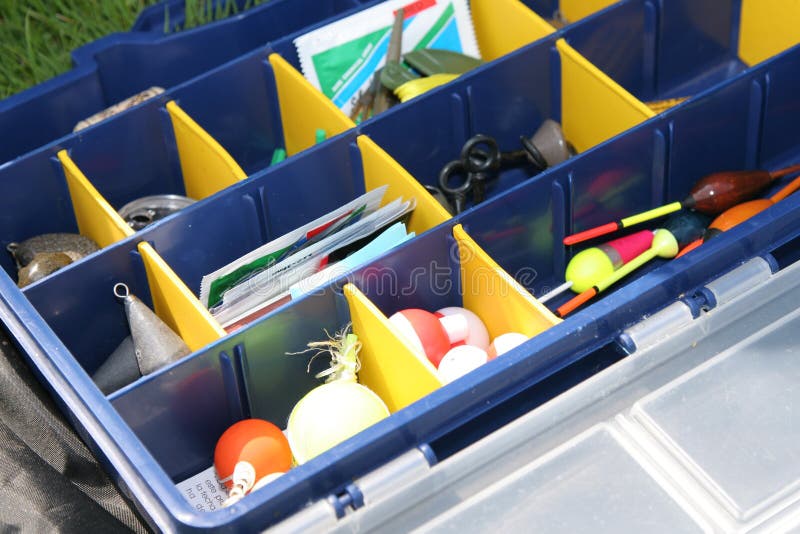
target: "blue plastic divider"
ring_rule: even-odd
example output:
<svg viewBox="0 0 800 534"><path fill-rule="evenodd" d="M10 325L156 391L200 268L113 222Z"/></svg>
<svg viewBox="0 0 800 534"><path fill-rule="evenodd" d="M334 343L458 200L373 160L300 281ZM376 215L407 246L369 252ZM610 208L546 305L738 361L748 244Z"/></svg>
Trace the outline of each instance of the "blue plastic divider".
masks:
<svg viewBox="0 0 800 534"><path fill-rule="evenodd" d="M170 94L185 111L210 135L223 146L248 175L270 165L273 152L276 148L284 148L284 143L277 90L271 68L267 59L269 50L259 50L242 56L175 88Z"/></svg>
<svg viewBox="0 0 800 534"><path fill-rule="evenodd" d="M795 46L792 50L784 54L780 60L775 62L768 68L759 69L754 75L751 84L751 94L753 99L760 97L764 103L761 113L761 134L756 153L757 161L764 165L777 166L791 163L799 159L798 148L800 144L800 130L797 126L797 121L800 116L800 79L795 58L800 54L800 46Z"/></svg>
<svg viewBox="0 0 800 534"><path fill-rule="evenodd" d="M399 248L373 263L369 269L360 269L348 279L363 292L387 318L404 308L416 308L433 311L450 306L463 306L460 289L461 285L459 274L459 254L452 237L449 224L446 227L419 237L411 245Z"/></svg>
<svg viewBox="0 0 800 534"><path fill-rule="evenodd" d="M185 19L185 1L181 0L163 0L163 1L145 8L140 11L136 19L132 25L130 31L135 32L152 32L162 34L168 33L181 26Z"/></svg>
<svg viewBox="0 0 800 534"><path fill-rule="evenodd" d="M147 32L118 33L101 38L73 52L74 68L70 71L0 102L0 131L13 132L0 147L0 163L6 162L71 133L78 122L101 110L152 86L170 88L251 50L264 46L270 41L341 12L359 6L357 0L275 0L235 17L179 33L162 36Z"/></svg>

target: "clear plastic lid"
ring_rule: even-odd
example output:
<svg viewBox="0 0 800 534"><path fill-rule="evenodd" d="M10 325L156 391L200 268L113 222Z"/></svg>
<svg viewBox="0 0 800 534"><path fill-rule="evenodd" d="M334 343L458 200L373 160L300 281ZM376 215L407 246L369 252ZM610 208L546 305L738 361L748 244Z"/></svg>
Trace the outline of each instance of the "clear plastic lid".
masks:
<svg viewBox="0 0 800 534"><path fill-rule="evenodd" d="M425 525L423 531L478 532L641 532L656 533L702 532L701 528L665 491L624 448L613 430L603 425L599 425L550 454L490 486Z"/></svg>
<svg viewBox="0 0 800 534"><path fill-rule="evenodd" d="M800 321L795 317L793 321L777 323L756 337L725 352L637 403L632 412L635 418L657 437L662 444L738 519L746 520L800 487Z"/></svg>

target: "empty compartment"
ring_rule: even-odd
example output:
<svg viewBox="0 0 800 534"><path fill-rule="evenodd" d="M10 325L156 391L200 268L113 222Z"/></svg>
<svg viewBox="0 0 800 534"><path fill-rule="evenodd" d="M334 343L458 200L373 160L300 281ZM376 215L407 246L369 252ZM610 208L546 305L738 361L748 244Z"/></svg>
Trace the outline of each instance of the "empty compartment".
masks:
<svg viewBox="0 0 800 534"><path fill-rule="evenodd" d="M222 146L248 175L270 166L278 148L290 156L318 142L318 134L326 139L353 127L353 123L312 87L276 54L258 51L237 59L176 89L171 95L183 111Z"/></svg>
<svg viewBox="0 0 800 534"><path fill-rule="evenodd" d="M800 63L800 50L796 47L769 62L769 65L760 68L751 84L753 98L763 98L764 102L762 121L761 140L755 157L764 166L773 167L781 167L800 162L800 132L796 126L796 122L800 117L800 100L796 97L800 91L800 80L796 75L798 63Z"/></svg>
<svg viewBox="0 0 800 534"><path fill-rule="evenodd" d="M267 3L233 17L187 31L161 36L154 33L123 33L107 36L76 50L72 56L76 66L73 70L0 102L0 130L15 133L6 139L0 149L0 163L6 162L71 133L77 122L153 86L168 89L253 49L264 46L267 42L359 5L356 0L282 0ZM165 6L152 6L163 17Z"/></svg>
<svg viewBox="0 0 800 534"><path fill-rule="evenodd" d="M658 102L667 99L691 97L800 42L800 38L794 28L800 20L800 8L785 3L750 0L656 2L651 0L626 0L604 13L570 27L563 32L566 40L590 61L641 100L653 103L653 110L662 111L680 101Z"/></svg>
<svg viewBox="0 0 800 534"><path fill-rule="evenodd" d="M518 0L470 0L468 5L480 56L483 61L492 61L525 45L553 33L555 29ZM352 41L345 41L343 36L336 44L348 43L364 55L350 67L343 61L334 62L329 66L324 66L325 56L331 53L324 51L312 56L309 63L323 65L324 75L309 77L311 73L303 73L310 79L321 78L316 87L340 107L357 97L357 90L385 58L392 26L389 22L385 27L368 35L354 34ZM451 40L459 38L459 31L464 30L457 21L451 4L415 47L420 48L453 48ZM303 72L295 41L309 32L305 30L272 42L271 47L291 64L299 72ZM436 3L417 2L406 5L405 18L406 27L420 11L434 7ZM390 14L391 10L380 7L382 2L371 2L364 9L375 8L377 14ZM344 15L311 28L312 32L322 26L340 21ZM407 43L402 47L406 50L413 46ZM465 35L460 38L469 40ZM335 70L337 75L330 76Z"/></svg>
<svg viewBox="0 0 800 534"><path fill-rule="evenodd" d="M383 206L398 198L415 199L416 205L407 222L408 231L421 233L447 219L448 215L413 178L368 138L346 134L298 155L291 163L261 172L203 204L188 208L186 213L144 231L142 238L151 241L164 259L193 292L199 297L202 277L213 272L255 249L325 215L354 200L368 191L387 186L382 202Z"/></svg>
<svg viewBox="0 0 800 534"><path fill-rule="evenodd" d="M178 195L200 200L245 178L245 174L219 144L206 133L172 100L162 102L160 98L89 130L74 139L69 145L67 158L62 158L62 162L71 161L78 170L116 210L120 210L129 203L142 197L158 195ZM134 227L134 221L129 218L129 224Z"/></svg>
<svg viewBox="0 0 800 534"><path fill-rule="evenodd" d="M494 138L501 152L518 152L523 148L519 137L530 138L548 118L561 124L564 137L578 152L582 152L648 118L653 113L589 64L564 42L547 40L529 46L475 72L464 76L441 90L419 97L412 107L393 110L361 126L359 130L369 136L426 186L441 186L440 176L449 163L460 159L465 143L479 133ZM487 173L485 195L488 199L525 181L539 170L525 158L518 159ZM458 189L467 179L466 172L453 172L447 182L448 187ZM547 144L537 148L559 153L560 139L553 135L547 137ZM474 192L465 194L465 207L473 206ZM450 201L455 202L455 195L450 195Z"/></svg>
<svg viewBox="0 0 800 534"><path fill-rule="evenodd" d="M618 3L617 0L523 0L523 3L535 11L555 27L560 28L564 26L575 22L607 7Z"/></svg>

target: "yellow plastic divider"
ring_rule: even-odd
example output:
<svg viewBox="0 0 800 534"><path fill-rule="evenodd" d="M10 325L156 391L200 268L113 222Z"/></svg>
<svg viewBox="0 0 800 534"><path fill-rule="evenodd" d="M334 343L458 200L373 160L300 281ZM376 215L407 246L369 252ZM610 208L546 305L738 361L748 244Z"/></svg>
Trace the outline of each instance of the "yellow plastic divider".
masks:
<svg viewBox="0 0 800 534"><path fill-rule="evenodd" d="M188 197L199 200L207 197L247 177L247 175L223 147L198 124L173 100L165 104L172 123L177 145L186 193Z"/></svg>
<svg viewBox="0 0 800 534"><path fill-rule="evenodd" d="M138 249L143 258L155 312L163 320L185 341L193 352L223 337L227 334L195 296L158 254L148 242L138 243Z"/></svg>
<svg viewBox="0 0 800 534"><path fill-rule="evenodd" d="M408 229L419 234L449 219L450 215L419 182L388 154L366 135L359 135L356 140L361 153L365 184L365 189L368 191L388 184L388 189L383 202L388 203L399 197L406 199L416 198L417 204L409 220Z"/></svg>
<svg viewBox="0 0 800 534"><path fill-rule="evenodd" d="M108 246L133 234L134 232L90 182L64 149L57 154L65 175L79 231L83 235L95 241L101 248Z"/></svg>
<svg viewBox="0 0 800 534"><path fill-rule="evenodd" d="M554 28L538 15L517 0L471 0L470 5L475 32L482 58L487 61L495 59L555 32Z"/></svg>
<svg viewBox="0 0 800 534"><path fill-rule="evenodd" d="M323 129L328 138L355 127L355 123L348 118L335 104L307 81L294 67L276 53L269 55L269 61L274 73L278 95L286 153L292 155L316 144L316 129Z"/></svg>
<svg viewBox="0 0 800 534"><path fill-rule="evenodd" d="M572 23L603 9L617 2L619 0L560 0L559 9L563 18L568 22Z"/></svg>
<svg viewBox="0 0 800 534"><path fill-rule="evenodd" d="M358 374L360 382L369 387L383 399L391 412L397 411L439 388L442 384L433 365L396 332L386 316L354 285L348 283L343 289L349 305L354 332L362 343L362 349L360 353L361 368Z"/></svg>
<svg viewBox="0 0 800 534"><path fill-rule="evenodd" d="M750 67L783 51L800 42L800 0L742 0L739 34L739 45L738 56Z"/></svg>
<svg viewBox="0 0 800 534"><path fill-rule="evenodd" d="M565 136L580 153L654 116L654 112L583 57L561 38L556 43L561 61L561 117Z"/></svg>
<svg viewBox="0 0 800 534"><path fill-rule="evenodd" d="M464 307L476 313L485 324L492 338L505 333L516 332L532 337L561 322L551 311L537 300L512 277L501 268L466 232L460 224L453 227L453 235L458 245Z"/></svg>

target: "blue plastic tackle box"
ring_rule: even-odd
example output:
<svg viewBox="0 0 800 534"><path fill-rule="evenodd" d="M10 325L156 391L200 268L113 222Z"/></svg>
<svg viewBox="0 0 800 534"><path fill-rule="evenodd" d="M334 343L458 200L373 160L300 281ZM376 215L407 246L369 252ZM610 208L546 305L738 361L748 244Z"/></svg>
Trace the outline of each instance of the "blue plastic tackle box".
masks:
<svg viewBox="0 0 800 534"><path fill-rule="evenodd" d="M74 70L0 102L0 207L3 245L46 232L79 232L94 239L103 249L19 291L11 255L0 258L0 318L72 423L153 528L168 531L256 531L283 523L284 528L327 528L371 505L377 487L401 483L416 466L440 463L547 401L636 352L639 338L624 333L634 324L679 300L698 318L722 304L704 286L758 256L776 273L800 258L800 199L790 197L678 260L659 261L562 321L536 298L562 282L566 264L578 248L562 246L563 236L685 196L696 179L719 170L778 168L800 160L800 46L800 8L777 0L470 1L471 15L486 64L441 87L356 125L301 76L293 40L305 32L378 2L277 0L188 32L171 33L183 18L179 1L146 10L129 33L108 36L76 51ZM175 485L211 466L215 442L229 425L247 416L267 419L282 427L295 403L319 382L307 371L309 356L286 356L350 322L363 343L361 380L384 399L393 415L224 510L197 511ZM418 236L378 259L228 335L197 299L201 276L379 186L388 186L387 198L414 197L418 204L408 223ZM485 132L507 147L549 118L559 120L579 155L534 177L519 169L504 170L487 188L487 200L452 218L425 189L472 135ZM436 308L462 304L482 317L492 335L517 330L533 339L454 382L444 386L431 364L404 341L386 317L405 307ZM193 354L105 397L89 377L129 332L123 310L111 290L123 281L187 342ZM161 193L186 194L200 201L136 233L115 211L134 198ZM163 94L78 133L70 133L76 121L154 84L166 88ZM279 146L290 156L274 166L269 159ZM680 98L663 112L652 101ZM316 144L317 129L325 130L326 140Z"/></svg>

